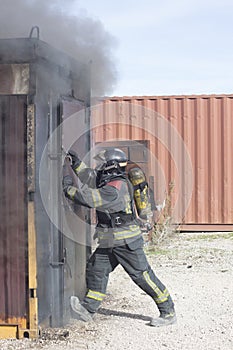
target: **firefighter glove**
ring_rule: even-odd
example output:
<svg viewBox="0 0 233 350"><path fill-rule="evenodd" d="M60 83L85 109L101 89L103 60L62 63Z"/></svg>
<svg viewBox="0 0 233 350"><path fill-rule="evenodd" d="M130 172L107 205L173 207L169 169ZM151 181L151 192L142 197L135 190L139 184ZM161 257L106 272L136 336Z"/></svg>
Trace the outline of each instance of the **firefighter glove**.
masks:
<svg viewBox="0 0 233 350"><path fill-rule="evenodd" d="M71 161L71 166L74 170L75 169L80 165L82 161L80 159L78 155L75 151L71 150L68 153L68 155L71 159L72 163Z"/></svg>
<svg viewBox="0 0 233 350"><path fill-rule="evenodd" d="M63 190L66 192L68 188L68 187L73 185L73 180L71 176L69 175L67 175L63 177Z"/></svg>

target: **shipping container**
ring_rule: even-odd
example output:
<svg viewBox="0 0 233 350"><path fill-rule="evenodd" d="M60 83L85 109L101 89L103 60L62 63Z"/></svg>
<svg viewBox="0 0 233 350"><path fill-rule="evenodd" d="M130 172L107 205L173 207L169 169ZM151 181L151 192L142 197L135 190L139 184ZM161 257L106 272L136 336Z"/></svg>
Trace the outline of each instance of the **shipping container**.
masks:
<svg viewBox="0 0 233 350"><path fill-rule="evenodd" d="M38 337L38 326L61 326L70 318L69 299L72 294L82 296L85 291L85 271L86 261L89 251L86 247L86 238L89 234L89 227L86 223L89 219L89 213L73 207L65 200L62 191L62 167L65 151L71 146L77 149L81 157L88 153L90 147L89 118L90 88L88 65L79 62L50 46L37 38L4 39L0 40L0 185L1 192L0 206L0 338ZM67 125L70 118L77 134L72 143ZM77 130L83 130L82 135ZM79 211L78 215L73 213Z"/></svg>
<svg viewBox="0 0 233 350"><path fill-rule="evenodd" d="M91 129L93 137L92 142L92 147L99 145L106 147L114 145L126 150L131 160L142 166L146 171L154 191L156 203L162 205L167 196L171 196L173 221L184 231L233 231L233 165L232 161L233 109L233 95L191 95L189 96L162 96L110 97L96 102L92 109ZM156 218L160 215L157 211Z"/></svg>

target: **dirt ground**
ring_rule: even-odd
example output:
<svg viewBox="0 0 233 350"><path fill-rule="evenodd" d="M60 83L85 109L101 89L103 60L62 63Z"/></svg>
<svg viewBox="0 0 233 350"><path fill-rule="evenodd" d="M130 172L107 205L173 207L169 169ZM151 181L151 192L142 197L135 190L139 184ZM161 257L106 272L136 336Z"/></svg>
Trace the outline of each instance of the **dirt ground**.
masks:
<svg viewBox="0 0 233 350"><path fill-rule="evenodd" d="M84 349L99 350L132 350L150 350L154 349L175 350L233 350L233 234L210 234L206 235L179 234L160 245L156 250L148 253L148 258L156 274L168 288L175 302L178 321L176 325L159 328L155 328L148 325L151 317L159 315L152 299L135 285L120 266L111 274L106 298L99 311L95 316L93 321L86 323L74 320L64 329L51 329L43 330L41 338L37 340L26 339L22 340L0 340L0 350L37 349L57 350L61 349L74 350Z"/></svg>

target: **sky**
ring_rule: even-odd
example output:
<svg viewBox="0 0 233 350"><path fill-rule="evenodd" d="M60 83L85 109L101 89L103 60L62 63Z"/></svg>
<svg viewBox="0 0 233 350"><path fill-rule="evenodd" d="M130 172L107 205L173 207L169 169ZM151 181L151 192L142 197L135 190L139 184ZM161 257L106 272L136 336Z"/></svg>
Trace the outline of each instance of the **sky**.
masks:
<svg viewBox="0 0 233 350"><path fill-rule="evenodd" d="M96 20L101 21L106 31L112 36L113 42L110 53L117 72L117 83L108 92L108 96L138 96L208 94L224 94L233 92L233 47L232 43L233 37L233 0L146 0L142 1L124 0L113 1L105 0L79 0L73 2L70 11L74 14L78 11Z"/></svg>

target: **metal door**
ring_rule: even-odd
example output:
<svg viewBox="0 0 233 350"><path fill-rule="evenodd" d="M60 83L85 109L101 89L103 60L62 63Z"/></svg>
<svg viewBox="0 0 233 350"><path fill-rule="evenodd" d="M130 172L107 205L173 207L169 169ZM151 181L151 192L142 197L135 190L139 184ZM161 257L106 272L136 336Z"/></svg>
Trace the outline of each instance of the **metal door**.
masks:
<svg viewBox="0 0 233 350"><path fill-rule="evenodd" d="M69 301L71 295L76 295L82 298L84 296L86 289L85 277L86 269L86 261L90 251L90 244L88 243L90 239L90 213L89 209L76 205L64 197L63 200L64 212L63 231L64 237L63 241L64 245L65 258L64 275L64 318L69 318ZM62 102L63 119L62 128L62 141L64 151L68 151L70 148L78 153L79 157L84 160L85 163L89 163L90 138L89 117L89 111L84 102L73 99L64 99ZM71 170L71 174L77 186L79 186L77 178Z"/></svg>

